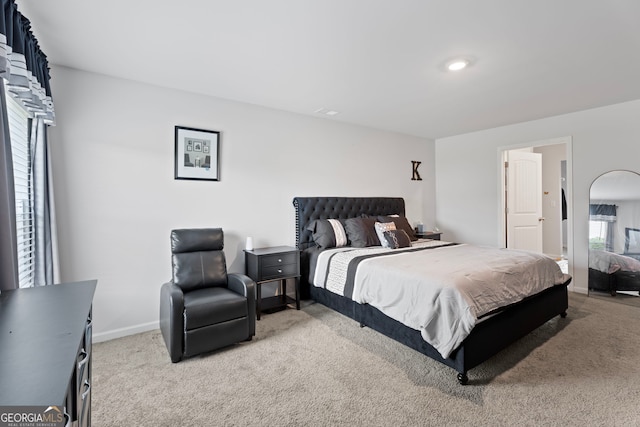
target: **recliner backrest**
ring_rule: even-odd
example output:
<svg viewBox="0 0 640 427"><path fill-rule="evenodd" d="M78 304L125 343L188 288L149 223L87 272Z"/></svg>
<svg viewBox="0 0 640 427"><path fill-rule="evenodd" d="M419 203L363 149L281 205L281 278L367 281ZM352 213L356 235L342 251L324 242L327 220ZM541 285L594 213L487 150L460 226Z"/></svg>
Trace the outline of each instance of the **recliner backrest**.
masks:
<svg viewBox="0 0 640 427"><path fill-rule="evenodd" d="M208 287L227 287L226 259L223 251L224 243L224 236L221 228L211 228L209 229L182 229L172 230L171 235L172 264L173 282L185 292Z"/></svg>

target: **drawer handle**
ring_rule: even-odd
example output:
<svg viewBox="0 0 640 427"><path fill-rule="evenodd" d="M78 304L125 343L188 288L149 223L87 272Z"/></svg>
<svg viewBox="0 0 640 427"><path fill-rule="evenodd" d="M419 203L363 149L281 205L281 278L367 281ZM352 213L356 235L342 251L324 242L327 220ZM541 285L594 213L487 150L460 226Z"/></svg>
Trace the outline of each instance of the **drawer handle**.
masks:
<svg viewBox="0 0 640 427"><path fill-rule="evenodd" d="M282 269L278 269L278 273L282 273Z"/></svg>
<svg viewBox="0 0 640 427"><path fill-rule="evenodd" d="M86 388L85 392L82 393L82 397L81 397L83 401L85 400L91 389L90 383L89 382L85 380L84 385Z"/></svg>
<svg viewBox="0 0 640 427"><path fill-rule="evenodd" d="M278 262L281 263L282 261L282 259L278 259Z"/></svg>
<svg viewBox="0 0 640 427"><path fill-rule="evenodd" d="M83 358L78 362L78 369L81 369L83 365L85 365L88 361L88 354L83 348L78 356Z"/></svg>

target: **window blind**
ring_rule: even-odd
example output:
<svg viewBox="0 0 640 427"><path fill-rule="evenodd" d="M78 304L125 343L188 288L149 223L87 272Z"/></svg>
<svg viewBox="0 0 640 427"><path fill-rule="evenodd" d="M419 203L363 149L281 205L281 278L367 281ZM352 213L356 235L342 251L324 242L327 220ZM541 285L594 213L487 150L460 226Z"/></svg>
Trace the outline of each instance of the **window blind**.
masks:
<svg viewBox="0 0 640 427"><path fill-rule="evenodd" d="M31 166L31 155L29 141L29 114L7 93L7 109L13 160L16 208L17 244L19 271L19 279L20 287L30 287L34 285L34 227L33 194Z"/></svg>

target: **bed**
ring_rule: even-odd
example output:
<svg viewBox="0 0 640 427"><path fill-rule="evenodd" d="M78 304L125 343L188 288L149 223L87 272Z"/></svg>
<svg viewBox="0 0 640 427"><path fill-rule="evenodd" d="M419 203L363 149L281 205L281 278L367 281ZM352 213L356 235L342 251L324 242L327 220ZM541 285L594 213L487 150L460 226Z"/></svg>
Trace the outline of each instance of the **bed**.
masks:
<svg viewBox="0 0 640 427"><path fill-rule="evenodd" d="M615 297L618 291L638 291L640 295L640 261L635 258L636 254L619 254L608 251L591 249L589 251L589 274L588 281L590 290L606 292Z"/></svg>
<svg viewBox="0 0 640 427"><path fill-rule="evenodd" d="M410 230L403 230L406 225L404 199L389 197L295 197L293 201L296 221L296 243L301 253L301 278L300 289L302 298L314 300L359 322L362 327L369 327L454 369L460 384L465 385L469 382L468 372L512 343L556 316L566 317L568 302L567 286L572 278L564 274L560 283L548 284L545 289L489 312L475 323L453 350L443 352L440 345L435 346L425 340L423 331L411 327L383 312L389 309L385 306L379 308L368 302L359 302L352 299L350 291L342 294L312 284L316 276L318 263L331 247L320 240L324 237L315 227L323 220L346 222L354 218L396 218L397 232L387 231L388 236L409 234ZM427 253L455 248L458 244L446 242L436 243L418 240L411 243L411 248L402 248L416 257L413 252L421 251ZM375 255L376 261L357 255L357 259L367 259L367 263L378 263L377 259L389 259L393 257ZM362 274L353 269L342 274L352 278ZM378 248L372 248L380 252L385 250ZM336 233L333 244L339 237Z"/></svg>

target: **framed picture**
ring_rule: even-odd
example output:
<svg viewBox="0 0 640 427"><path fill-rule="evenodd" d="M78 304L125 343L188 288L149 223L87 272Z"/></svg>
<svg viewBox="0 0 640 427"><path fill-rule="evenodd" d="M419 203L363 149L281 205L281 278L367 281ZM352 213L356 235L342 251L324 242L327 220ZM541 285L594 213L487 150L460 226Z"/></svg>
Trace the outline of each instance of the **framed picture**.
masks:
<svg viewBox="0 0 640 427"><path fill-rule="evenodd" d="M202 180L208 180L219 181L219 154L220 132L214 131L175 126L175 179Z"/></svg>

